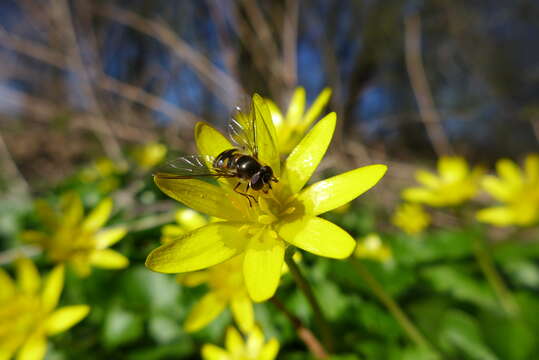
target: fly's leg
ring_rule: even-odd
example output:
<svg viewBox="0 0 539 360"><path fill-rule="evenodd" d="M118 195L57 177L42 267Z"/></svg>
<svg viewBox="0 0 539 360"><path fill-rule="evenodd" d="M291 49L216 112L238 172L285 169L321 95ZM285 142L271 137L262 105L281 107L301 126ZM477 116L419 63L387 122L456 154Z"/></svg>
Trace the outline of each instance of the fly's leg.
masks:
<svg viewBox="0 0 539 360"><path fill-rule="evenodd" d="M234 188L233 191L247 198L249 202L249 206L252 207L251 199L256 203L257 201L255 197L245 192L245 193L238 190L238 186L239 187L241 183L239 181ZM249 189L249 184L247 184L247 192Z"/></svg>

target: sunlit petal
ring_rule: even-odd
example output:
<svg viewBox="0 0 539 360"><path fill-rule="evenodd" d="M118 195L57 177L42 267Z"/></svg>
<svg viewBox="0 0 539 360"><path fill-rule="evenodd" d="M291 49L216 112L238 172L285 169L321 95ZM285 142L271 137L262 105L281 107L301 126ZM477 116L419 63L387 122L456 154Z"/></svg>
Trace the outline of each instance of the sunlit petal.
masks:
<svg viewBox="0 0 539 360"><path fill-rule="evenodd" d="M1 268L0 269L0 289L2 289L2 291L0 291L0 301L2 301L11 297L15 292L15 285L13 281L6 271Z"/></svg>
<svg viewBox="0 0 539 360"><path fill-rule="evenodd" d="M210 125L204 122L198 122L195 127L195 138L197 146L199 153L205 155L209 155L215 157L224 151L230 149L234 147L225 136L223 136L220 132Z"/></svg>
<svg viewBox="0 0 539 360"><path fill-rule="evenodd" d="M39 273L36 267L32 261L26 258L20 258L16 260L17 276L17 281L19 289L28 294L35 294L38 290L40 286L41 282Z"/></svg>
<svg viewBox="0 0 539 360"><path fill-rule="evenodd" d="M231 360L226 351L214 345L210 344L204 344L201 351L202 352L202 356L204 360Z"/></svg>
<svg viewBox="0 0 539 360"><path fill-rule="evenodd" d="M116 251L109 249L102 249L93 251L90 257L90 262L93 266L101 268L110 269L121 269L126 267L130 264L128 258Z"/></svg>
<svg viewBox="0 0 539 360"><path fill-rule="evenodd" d="M264 335L260 329L259 327L255 327L249 334L247 340L246 347L248 352L250 353L254 353L259 354L264 344Z"/></svg>
<svg viewBox="0 0 539 360"><path fill-rule="evenodd" d="M176 273L200 270L224 261L239 253L244 247L247 240L239 230L241 223L225 222L219 222L207 225L192 232L187 234L178 240L165 244L151 252L146 261L146 266L152 270L164 273Z"/></svg>
<svg viewBox="0 0 539 360"><path fill-rule="evenodd" d="M211 184L200 180L192 179L184 179L180 180L163 178L158 176L154 176L154 180L157 186L166 194L174 199L195 210L208 215L228 220L241 220L242 216L234 206L234 203L241 203L245 200L239 195L222 187Z"/></svg>
<svg viewBox="0 0 539 360"><path fill-rule="evenodd" d="M302 121L303 116L305 109L306 97L306 93L304 87L297 87L294 92L287 110L286 119L289 123L294 125Z"/></svg>
<svg viewBox="0 0 539 360"><path fill-rule="evenodd" d="M250 296L255 301L260 302L268 299L274 294L278 286L284 259L285 243L280 239L273 237L270 231L263 231L259 236L255 236L250 240L245 252L243 268L245 283Z"/></svg>
<svg viewBox="0 0 539 360"><path fill-rule="evenodd" d="M272 120L276 129L279 129L282 125L283 127L283 120L284 122L283 116L280 110L276 104L271 100L269 99L265 99L267 105L270 111L272 118Z"/></svg>
<svg viewBox="0 0 539 360"><path fill-rule="evenodd" d="M209 275L208 271L198 271L194 272L191 272L177 275L177 281L181 284L189 287L193 287L198 286L208 281L209 279Z"/></svg>
<svg viewBox="0 0 539 360"><path fill-rule="evenodd" d="M42 360L45 356L47 349L47 341L45 337L41 335L37 335L29 338L22 347L19 351L17 355L17 360Z"/></svg>
<svg viewBox="0 0 539 360"><path fill-rule="evenodd" d="M199 213L191 209L182 209L177 211L175 216L176 222L182 226L186 231L191 231L203 226L207 224L208 220L203 216Z"/></svg>
<svg viewBox="0 0 539 360"><path fill-rule="evenodd" d="M288 181L292 193L297 193L305 184L314 172L323 157L332 138L336 123L336 113L330 113L314 126L312 130L308 133L294 149L287 159L285 164L284 175Z"/></svg>
<svg viewBox="0 0 539 360"><path fill-rule="evenodd" d="M229 353L232 354L237 354L243 352L244 344L243 338L240 334L234 327L230 326L229 326L226 331L225 346Z"/></svg>
<svg viewBox="0 0 539 360"><path fill-rule="evenodd" d="M264 345L259 355L260 360L272 360L276 358L279 350L279 343L276 339L272 338Z"/></svg>
<svg viewBox="0 0 539 360"><path fill-rule="evenodd" d="M84 231L90 232L94 232L100 229L107 221L111 213L113 205L112 199L106 198L99 203L88 215L83 221L81 226Z"/></svg>
<svg viewBox="0 0 539 360"><path fill-rule="evenodd" d="M514 214L509 207L500 206L483 209L477 212L476 217L479 221L488 223L493 224L497 226L508 226L514 222Z"/></svg>
<svg viewBox="0 0 539 360"><path fill-rule="evenodd" d="M318 96L313 103L306 113L303 119L303 124L304 128L308 128L320 115L322 111L327 104L331 96L332 92L330 88L325 88Z"/></svg>
<svg viewBox="0 0 539 360"><path fill-rule="evenodd" d="M409 202L413 202L431 204L436 204L437 200L435 194L428 189L419 187L406 188L408 189L403 190L402 194L402 198Z"/></svg>
<svg viewBox="0 0 539 360"><path fill-rule="evenodd" d="M348 257L353 251L356 244L354 239L348 233L338 226L322 218L311 216L306 216L299 219L284 224L278 228L279 235L287 242L311 253L321 256L340 259Z"/></svg>
<svg viewBox="0 0 539 360"><path fill-rule="evenodd" d="M64 265L58 265L49 273L44 282L42 294L42 304L43 308L46 312L50 311L56 307L58 303L64 284Z"/></svg>
<svg viewBox="0 0 539 360"><path fill-rule="evenodd" d="M79 195L74 192L68 192L62 196L60 200L61 204L62 216L61 220L59 221L59 225L68 227L73 226L79 223L83 216L84 210L82 202Z"/></svg>
<svg viewBox="0 0 539 360"><path fill-rule="evenodd" d="M465 178L468 173L468 165L465 159L461 157L452 157L444 156L439 159L438 164L438 170L441 177L447 181L453 181Z"/></svg>
<svg viewBox="0 0 539 360"><path fill-rule="evenodd" d="M96 249L104 249L109 247L113 245L124 237L127 233L127 227L122 226L112 228L103 230L97 233L94 238L96 243Z"/></svg>
<svg viewBox="0 0 539 360"><path fill-rule="evenodd" d="M522 182L522 173L517 164L511 160L507 159L501 159L496 163L496 167L497 171L501 178L505 180L509 184L516 186L520 185Z"/></svg>
<svg viewBox="0 0 539 360"><path fill-rule="evenodd" d="M254 314L253 305L250 299L247 294L241 293L237 293L231 300L230 304L232 312L234 319L239 326L242 331L247 332L251 330L254 324Z"/></svg>
<svg viewBox="0 0 539 360"><path fill-rule="evenodd" d="M184 325L185 330L189 332L197 331L203 328L216 318L220 314L223 312L226 306L226 301L219 297L215 293L211 292L203 297L192 309L189 314Z"/></svg>
<svg viewBox="0 0 539 360"><path fill-rule="evenodd" d="M76 305L70 306L63 307L57 310L49 316L47 320L45 325L47 334L52 335L60 333L70 328L79 322L87 316L90 310L89 306L85 305Z"/></svg>
<svg viewBox="0 0 539 360"><path fill-rule="evenodd" d="M539 182L539 154L530 154L525 159L525 163L524 168L529 182L534 183Z"/></svg>
<svg viewBox="0 0 539 360"><path fill-rule="evenodd" d="M316 183L303 190L299 195L298 200L304 204L306 213L316 215L321 214L339 207L349 202L374 186L383 176L387 170L387 166L383 165L370 165L353 170Z"/></svg>
<svg viewBox="0 0 539 360"><path fill-rule="evenodd" d="M271 114L263 98L256 93L253 97L253 103L252 110L254 114L256 143L258 147L260 161L264 164L270 166L277 177L280 177L280 162L276 131L271 116Z"/></svg>
<svg viewBox="0 0 539 360"><path fill-rule="evenodd" d="M513 194L511 186L509 187L497 177L490 175L484 177L482 181L482 185L485 190L492 196L498 200L503 202L510 200Z"/></svg>
<svg viewBox="0 0 539 360"><path fill-rule="evenodd" d="M417 181L424 185L428 187L437 187L440 183L440 181L438 177L432 173L428 171L422 170L418 170L415 174Z"/></svg>

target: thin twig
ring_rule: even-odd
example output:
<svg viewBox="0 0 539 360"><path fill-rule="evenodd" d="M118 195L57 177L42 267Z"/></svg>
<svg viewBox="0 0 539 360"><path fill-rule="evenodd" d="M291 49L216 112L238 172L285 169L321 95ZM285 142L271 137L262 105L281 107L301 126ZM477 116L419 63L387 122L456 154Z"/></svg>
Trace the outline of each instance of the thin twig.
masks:
<svg viewBox="0 0 539 360"><path fill-rule="evenodd" d="M318 359L327 359L328 355L326 351L323 346L313 333L307 328L303 324L299 318L290 312L278 298L275 296L269 300L285 315L292 324L295 329L298 336L305 344L313 356Z"/></svg>
<svg viewBox="0 0 539 360"><path fill-rule="evenodd" d="M405 53L406 65L413 91L418 105L421 118L431 142L438 156L447 155L454 153L443 129L440 116L436 109L425 71L421 53L421 20L418 14L414 14L406 17L404 22L405 28Z"/></svg>
<svg viewBox="0 0 539 360"><path fill-rule="evenodd" d="M298 29L299 7L299 0L287 0L285 3L286 8L284 13L282 37L283 51L283 78L286 84L291 88L297 84L297 43Z"/></svg>

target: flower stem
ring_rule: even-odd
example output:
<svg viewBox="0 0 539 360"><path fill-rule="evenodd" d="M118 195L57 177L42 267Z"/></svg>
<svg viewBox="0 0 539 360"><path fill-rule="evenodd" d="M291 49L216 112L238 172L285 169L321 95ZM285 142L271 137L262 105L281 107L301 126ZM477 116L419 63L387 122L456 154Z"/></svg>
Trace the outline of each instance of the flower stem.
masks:
<svg viewBox="0 0 539 360"><path fill-rule="evenodd" d="M487 248L487 244L482 236L476 236L474 244L474 254L479 266L485 277L496 294L505 312L512 316L517 314L519 310L517 305L510 291L496 268L493 260Z"/></svg>
<svg viewBox="0 0 539 360"><path fill-rule="evenodd" d="M315 317L315 322L321 334L322 340L327 351L332 352L334 343L330 326L329 325L316 298L312 289L307 280L301 272L293 257L295 250L292 246L289 246L285 255L285 261L295 282L307 299L311 307Z"/></svg>
<svg viewBox="0 0 539 360"><path fill-rule="evenodd" d="M356 259L351 259L351 262L358 274L369 287L373 293L384 306L386 307L408 336L417 346L430 350L432 353L436 353L433 347L408 317L394 299L385 291L383 287L360 261Z"/></svg>

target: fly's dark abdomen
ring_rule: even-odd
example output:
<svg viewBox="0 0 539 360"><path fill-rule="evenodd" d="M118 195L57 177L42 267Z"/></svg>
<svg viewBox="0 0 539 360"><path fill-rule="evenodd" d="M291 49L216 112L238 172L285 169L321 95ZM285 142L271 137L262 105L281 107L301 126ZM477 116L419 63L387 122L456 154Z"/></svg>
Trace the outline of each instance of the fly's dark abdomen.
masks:
<svg viewBox="0 0 539 360"><path fill-rule="evenodd" d="M216 168L234 170L235 166L235 158L239 155L237 154L238 150L236 149L228 149L230 150L226 150L221 153L214 159L213 163L213 167Z"/></svg>
<svg viewBox="0 0 539 360"><path fill-rule="evenodd" d="M239 177L243 179L250 180L252 176L260 170L261 166L259 162L253 157L245 155L242 155L237 158L236 165L237 172Z"/></svg>

